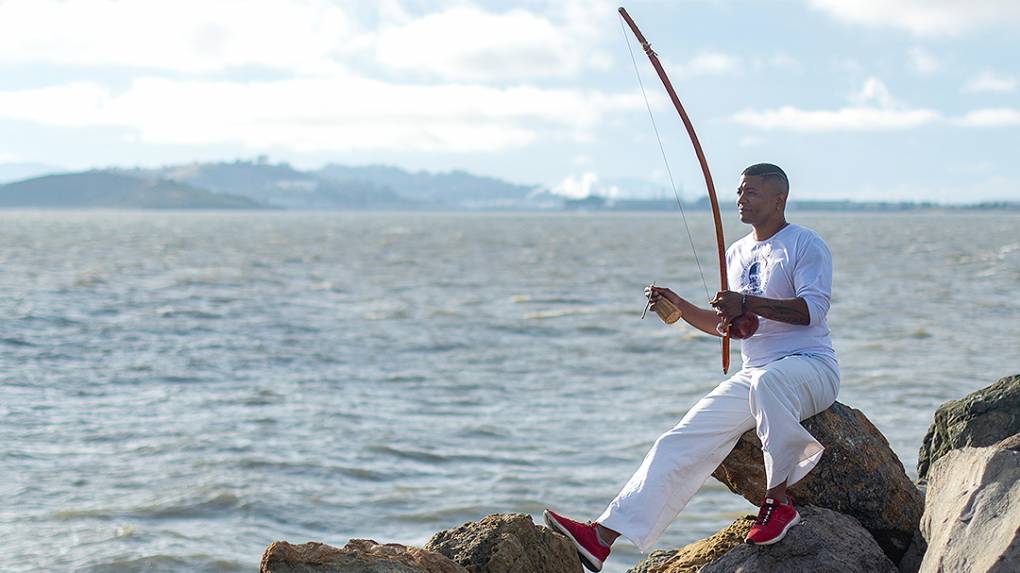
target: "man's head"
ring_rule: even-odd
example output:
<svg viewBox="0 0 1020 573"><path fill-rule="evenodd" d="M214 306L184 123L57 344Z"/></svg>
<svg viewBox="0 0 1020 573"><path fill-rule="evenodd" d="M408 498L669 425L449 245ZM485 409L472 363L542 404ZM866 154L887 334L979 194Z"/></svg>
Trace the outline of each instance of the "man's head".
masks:
<svg viewBox="0 0 1020 573"><path fill-rule="evenodd" d="M742 171L737 191L737 204L741 221L745 223L757 226L785 220L785 208L789 190L789 181L784 171L776 165L768 163L760 163L749 166Z"/></svg>

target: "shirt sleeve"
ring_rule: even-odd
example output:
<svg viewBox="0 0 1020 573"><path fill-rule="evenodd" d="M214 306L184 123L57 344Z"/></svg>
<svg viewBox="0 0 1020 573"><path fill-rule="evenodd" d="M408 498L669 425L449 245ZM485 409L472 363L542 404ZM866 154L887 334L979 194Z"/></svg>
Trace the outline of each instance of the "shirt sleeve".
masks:
<svg viewBox="0 0 1020 573"><path fill-rule="evenodd" d="M797 297L804 299L808 306L810 318L809 326L816 326L822 323L826 316L830 306L832 278L832 260L831 253L822 239L814 236L799 252L794 269L794 286Z"/></svg>

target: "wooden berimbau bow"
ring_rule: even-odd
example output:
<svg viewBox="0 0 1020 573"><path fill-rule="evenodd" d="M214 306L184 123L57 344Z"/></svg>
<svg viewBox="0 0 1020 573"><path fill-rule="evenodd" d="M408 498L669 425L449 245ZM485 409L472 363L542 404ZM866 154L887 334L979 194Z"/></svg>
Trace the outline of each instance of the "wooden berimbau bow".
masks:
<svg viewBox="0 0 1020 573"><path fill-rule="evenodd" d="M631 30L644 50L662 83L685 126L702 169L713 214L717 244L720 276L720 291L729 291L726 268L724 235L717 198L709 168L695 130L659 60L656 54L624 7L619 7L619 13ZM729 346L730 337L728 332L722 335L722 364L723 374L728 373L730 354Z"/></svg>

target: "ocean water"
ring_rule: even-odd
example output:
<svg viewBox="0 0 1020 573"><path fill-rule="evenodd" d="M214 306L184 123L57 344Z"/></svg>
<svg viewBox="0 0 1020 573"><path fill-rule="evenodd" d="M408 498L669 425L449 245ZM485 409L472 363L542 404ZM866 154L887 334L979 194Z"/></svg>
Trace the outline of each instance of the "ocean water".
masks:
<svg viewBox="0 0 1020 573"><path fill-rule="evenodd" d="M256 571L262 549L275 539L343 544L352 537L421 545L433 532L498 512L525 512L539 520L545 506L581 518L594 518L630 476L655 438L675 423L696 400L722 379L717 339L641 316L643 286L654 280L702 303L707 294L677 214L388 214L59 212L0 211L0 525L5 571L158 572ZM844 377L840 400L864 411L885 434L913 478L921 439L937 406L1020 370L1020 313L1015 294L1020 277L1020 215L1001 213L791 213L791 219L821 232L835 256L835 292L829 318ZM657 544L672 548L706 536L754 508L711 479ZM709 216L688 216L710 291L717 275ZM620 573L642 557L621 542L605 571ZM747 231L735 221L726 228L730 242Z"/></svg>

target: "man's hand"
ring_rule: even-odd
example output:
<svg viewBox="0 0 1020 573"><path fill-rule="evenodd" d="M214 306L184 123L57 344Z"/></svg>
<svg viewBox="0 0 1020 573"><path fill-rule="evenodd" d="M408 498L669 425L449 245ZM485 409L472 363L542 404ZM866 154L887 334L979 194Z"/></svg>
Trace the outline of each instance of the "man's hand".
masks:
<svg viewBox="0 0 1020 573"><path fill-rule="evenodd" d="M656 302L664 297L675 306L680 307L682 303L682 299L675 293L669 289L664 287L649 286L645 288L645 295L650 301L649 309L654 310Z"/></svg>
<svg viewBox="0 0 1020 573"><path fill-rule="evenodd" d="M772 299L751 295L746 295L746 307L744 302L745 298L741 293L730 291L720 291L710 303L715 310L720 322L720 328L728 328L740 315L745 313L757 315L764 318L795 325L810 325L810 320L809 308L803 298L781 299Z"/></svg>
<svg viewBox="0 0 1020 573"><path fill-rule="evenodd" d="M645 295L649 300L649 308L654 309L656 302L666 299L681 310L681 316L684 321L705 333L721 337L725 332L717 314L714 310L697 307L681 297L668 288L648 285L645 289Z"/></svg>
<svg viewBox="0 0 1020 573"><path fill-rule="evenodd" d="M727 328L733 320L739 316L744 312L742 300L743 295L737 292L728 290L718 292L710 304L716 310L716 314L719 319L720 327Z"/></svg>

